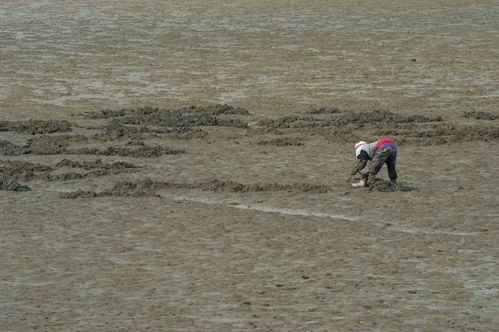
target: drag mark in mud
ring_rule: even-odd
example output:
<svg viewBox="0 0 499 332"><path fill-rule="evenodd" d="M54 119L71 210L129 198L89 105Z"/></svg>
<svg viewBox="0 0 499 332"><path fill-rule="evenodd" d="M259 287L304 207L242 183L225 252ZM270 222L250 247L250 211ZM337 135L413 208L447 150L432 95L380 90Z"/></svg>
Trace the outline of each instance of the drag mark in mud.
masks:
<svg viewBox="0 0 499 332"><path fill-rule="evenodd" d="M230 203L221 202L221 201L210 200L207 198L197 198L178 196L180 197L174 197L174 200L178 202L191 202L204 204L211 205L222 205L228 207L247 210L252 210L260 212L269 213L274 213L284 215L309 217L328 218L336 220L353 221L358 221L358 218L346 216L347 215L309 211L301 209L278 208L274 207L267 206L259 204L243 203L234 202Z"/></svg>

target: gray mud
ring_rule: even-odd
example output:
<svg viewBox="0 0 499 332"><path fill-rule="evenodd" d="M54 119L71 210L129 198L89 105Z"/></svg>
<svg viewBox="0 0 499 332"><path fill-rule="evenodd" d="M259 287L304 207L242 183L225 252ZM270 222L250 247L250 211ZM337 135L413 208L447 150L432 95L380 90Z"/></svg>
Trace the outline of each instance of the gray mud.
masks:
<svg viewBox="0 0 499 332"><path fill-rule="evenodd" d="M40 155L45 155L62 154L67 153L70 146L77 144L83 144L88 142L88 138L83 135L59 135L55 136L49 135L43 135L41 136L37 136L29 140L28 139L27 148L30 153Z"/></svg>
<svg viewBox="0 0 499 332"><path fill-rule="evenodd" d="M8 131L20 133L33 135L38 134L46 134L71 131L72 129L71 123L67 121L61 120L50 120L46 121L36 120L30 120L26 121L0 121L0 131Z"/></svg>

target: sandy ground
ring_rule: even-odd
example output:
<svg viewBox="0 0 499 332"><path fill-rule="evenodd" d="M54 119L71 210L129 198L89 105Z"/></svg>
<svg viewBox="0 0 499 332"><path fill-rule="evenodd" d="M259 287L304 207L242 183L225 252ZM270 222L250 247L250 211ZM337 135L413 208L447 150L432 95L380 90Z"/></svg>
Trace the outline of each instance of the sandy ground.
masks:
<svg viewBox="0 0 499 332"><path fill-rule="evenodd" d="M499 7L496 1L420 1L408 5L400 1L170 1L1 1L0 14L0 331L432 331L499 331L499 197ZM393 137L399 145L398 168L400 186L351 189L345 182L354 163L352 147L357 139L374 139L384 134Z"/></svg>

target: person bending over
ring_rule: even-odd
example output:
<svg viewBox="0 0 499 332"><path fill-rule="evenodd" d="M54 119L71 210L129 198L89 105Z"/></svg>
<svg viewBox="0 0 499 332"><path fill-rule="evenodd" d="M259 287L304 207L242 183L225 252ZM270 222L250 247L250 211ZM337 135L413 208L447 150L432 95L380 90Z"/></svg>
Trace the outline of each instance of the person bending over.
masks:
<svg viewBox="0 0 499 332"><path fill-rule="evenodd" d="M397 177L396 167L397 147L393 139L389 138L381 138L371 144L364 141L360 141L355 144L355 154L358 161L351 173L351 178L358 173L362 175L361 170L365 168L369 160L370 162L367 180L367 184L371 185L374 183L376 175L378 174L384 164L386 163L390 180L391 183L395 184Z"/></svg>

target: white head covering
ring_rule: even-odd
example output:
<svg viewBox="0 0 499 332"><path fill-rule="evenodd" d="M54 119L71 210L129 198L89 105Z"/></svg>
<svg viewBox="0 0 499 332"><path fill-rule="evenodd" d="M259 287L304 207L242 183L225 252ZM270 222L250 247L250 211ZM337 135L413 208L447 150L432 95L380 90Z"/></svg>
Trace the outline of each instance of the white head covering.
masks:
<svg viewBox="0 0 499 332"><path fill-rule="evenodd" d="M364 141L359 141L359 142L355 144L355 152L357 158L360 155L362 148L365 144L368 144Z"/></svg>

